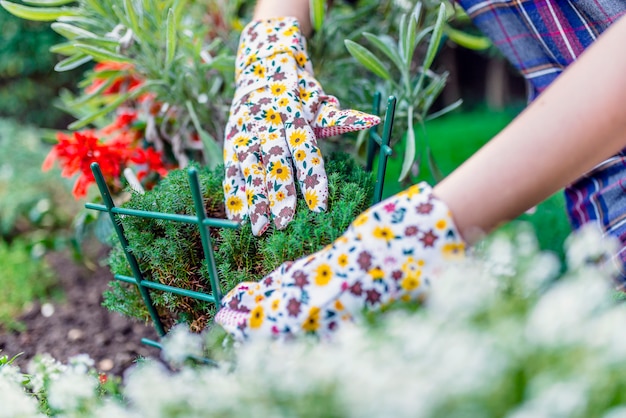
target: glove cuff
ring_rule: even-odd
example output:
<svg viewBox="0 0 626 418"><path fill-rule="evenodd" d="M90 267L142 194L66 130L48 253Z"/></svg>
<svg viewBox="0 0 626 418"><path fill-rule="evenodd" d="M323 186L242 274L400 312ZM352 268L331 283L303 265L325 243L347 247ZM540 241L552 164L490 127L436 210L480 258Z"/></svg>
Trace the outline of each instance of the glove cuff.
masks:
<svg viewBox="0 0 626 418"><path fill-rule="evenodd" d="M397 252L407 254L413 249L419 249L421 254L425 257L449 259L461 258L465 255L466 244L454 222L451 211L444 202L433 195L431 186L425 182L421 182L373 206L354 220L353 225L358 226L358 234L367 237L372 236L378 238L383 232L389 235L388 245L398 240L400 247L396 248Z"/></svg>
<svg viewBox="0 0 626 418"><path fill-rule="evenodd" d="M306 39L301 32L298 20L294 17L275 17L251 21L243 30L240 39L235 66L236 70L235 78L239 87L243 75L251 73L256 75L255 79L264 78L266 69L262 61L283 53L292 54L299 68L312 73L312 67L306 51ZM255 65L260 65L256 69Z"/></svg>

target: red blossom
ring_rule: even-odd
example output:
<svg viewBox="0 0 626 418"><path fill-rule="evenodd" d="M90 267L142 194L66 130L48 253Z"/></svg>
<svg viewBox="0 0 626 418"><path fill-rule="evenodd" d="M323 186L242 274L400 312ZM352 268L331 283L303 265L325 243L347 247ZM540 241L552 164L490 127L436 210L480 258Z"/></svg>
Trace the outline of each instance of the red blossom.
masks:
<svg viewBox="0 0 626 418"><path fill-rule="evenodd" d="M73 192L74 197L78 199L86 196L88 187L95 181L91 172L90 164L94 162L98 162L104 178L108 181L118 178L124 166L130 157L129 148L130 143L127 137L121 136L105 143L100 142L94 131L87 130L80 132L73 132L71 136L60 132L57 135L58 142L49 153L42 166L43 171L49 170L57 160L62 168L62 177L68 177L79 176L74 185Z"/></svg>
<svg viewBox="0 0 626 418"><path fill-rule="evenodd" d="M106 384L106 383L108 380L108 376L104 373L100 373L98 376L99 383L102 385Z"/></svg>
<svg viewBox="0 0 626 418"><path fill-rule="evenodd" d="M141 166L141 170L137 174L138 179L141 180L147 176L151 172L157 172L161 177L165 177L169 173L163 160L163 156L162 152L156 151L154 148L150 147L146 149L138 148L134 150L134 153L131 159L134 163Z"/></svg>
<svg viewBox="0 0 626 418"><path fill-rule="evenodd" d="M113 123L107 126L100 130L101 133L105 135L109 135L117 131L123 130L127 131L130 130L131 126L138 118L137 111L133 109L118 109L117 117ZM137 136L139 137L140 133L137 130Z"/></svg>
<svg viewBox="0 0 626 418"><path fill-rule="evenodd" d="M96 91L111 79L113 80L110 85L103 90L101 94L106 95L118 94L122 92L127 92L132 90L143 84L143 80L135 73L133 65L128 63L107 62L103 62L97 64L94 68L95 75L93 83L84 90L89 94ZM111 71L115 71L119 74L114 76L109 75Z"/></svg>

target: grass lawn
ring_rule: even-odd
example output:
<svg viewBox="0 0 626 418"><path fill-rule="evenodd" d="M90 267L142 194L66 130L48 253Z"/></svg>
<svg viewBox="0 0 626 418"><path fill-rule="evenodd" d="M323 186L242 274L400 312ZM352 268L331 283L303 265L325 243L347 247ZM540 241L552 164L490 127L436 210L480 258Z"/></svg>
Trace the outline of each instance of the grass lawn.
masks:
<svg viewBox="0 0 626 418"><path fill-rule="evenodd" d="M433 155L441 171L446 175L450 173L507 125L516 116L516 111L510 110L499 112L484 110L477 110L470 112L461 112L448 115L427 123L426 131ZM528 221L534 225L540 244L542 249L554 251L563 257L563 241L571 231L565 210L565 205L562 193L558 192L538 206L533 214L524 214L518 219ZM397 181L401 168L404 143L400 142L395 148L395 155L389 161L384 192L384 196L389 196L403 190L404 186ZM433 185L434 181L427 164L423 161L421 167L421 172L417 178L418 181L424 180ZM424 140L421 136L417 141Z"/></svg>

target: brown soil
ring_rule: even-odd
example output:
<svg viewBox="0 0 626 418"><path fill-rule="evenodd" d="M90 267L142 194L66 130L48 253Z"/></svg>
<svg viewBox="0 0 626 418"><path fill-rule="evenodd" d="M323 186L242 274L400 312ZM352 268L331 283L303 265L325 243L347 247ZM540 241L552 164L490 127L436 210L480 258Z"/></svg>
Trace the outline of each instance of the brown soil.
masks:
<svg viewBox="0 0 626 418"><path fill-rule="evenodd" d="M71 356L84 353L94 359L97 370L119 376L140 357L159 357L159 350L141 343L141 338L158 339L157 335L151 324L138 323L102 307L102 294L113 277L107 266L100 266L90 269L75 261L65 253L52 253L47 259L58 278L60 290L63 295L62 301L50 301L54 308L53 315L43 316L41 303L36 303L19 318L26 330L22 332L7 332L0 329L0 354L11 357L19 353L23 353L16 362L24 368L30 359L37 353L49 353L55 358L64 362Z"/></svg>

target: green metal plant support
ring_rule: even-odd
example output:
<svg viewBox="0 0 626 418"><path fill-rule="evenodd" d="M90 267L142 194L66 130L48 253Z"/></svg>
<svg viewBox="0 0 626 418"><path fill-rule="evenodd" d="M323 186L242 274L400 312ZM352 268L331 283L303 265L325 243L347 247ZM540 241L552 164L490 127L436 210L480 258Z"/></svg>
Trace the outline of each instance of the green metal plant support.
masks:
<svg viewBox="0 0 626 418"><path fill-rule="evenodd" d="M113 277L116 280L136 285L159 336L163 337L167 332L152 301L150 290L167 292L215 304L219 308L223 293L220 287L212 243L208 228L238 228L240 224L228 220L208 217L205 210L197 170L193 168L188 169L188 179L195 207L196 216L138 210L116 207L98 164L94 162L90 165L104 204L86 203L85 208L108 213L113 226L132 271L133 277L117 274ZM150 280L145 277L136 258L130 249L120 218L123 216L135 216L197 225L201 238L204 255L208 268L211 293L198 292L167 285ZM378 169L373 200L373 205L381 200L387 159L392 153L390 143L396 100L392 95L388 100L384 121L382 136L378 134L377 127L370 128L366 170L372 171L375 156L378 148ZM377 93L374 99L373 114L379 114L381 95ZM161 343L145 338L141 342L150 346L161 348ZM212 360L202 358L197 361L213 364Z"/></svg>

